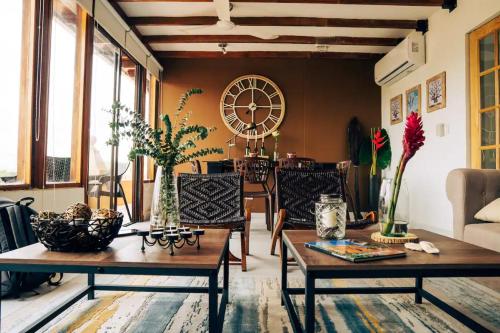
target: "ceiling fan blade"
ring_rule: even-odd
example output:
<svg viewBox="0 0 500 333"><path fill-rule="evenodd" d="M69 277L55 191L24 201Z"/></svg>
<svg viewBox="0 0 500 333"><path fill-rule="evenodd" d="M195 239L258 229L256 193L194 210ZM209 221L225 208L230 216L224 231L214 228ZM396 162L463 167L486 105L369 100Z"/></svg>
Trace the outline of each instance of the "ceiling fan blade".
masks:
<svg viewBox="0 0 500 333"><path fill-rule="evenodd" d="M229 0L213 0L215 7L217 15L220 21L224 21L229 22L231 21L230 12L230 4Z"/></svg>
<svg viewBox="0 0 500 333"><path fill-rule="evenodd" d="M271 34L273 33L257 32L253 32L248 34L249 35L260 39L267 40L271 40L279 38L279 35Z"/></svg>
<svg viewBox="0 0 500 333"><path fill-rule="evenodd" d="M200 33L205 29L209 29L215 27L217 27L217 25L211 25L209 26L191 26L183 28L178 29L179 31L184 33L187 34Z"/></svg>

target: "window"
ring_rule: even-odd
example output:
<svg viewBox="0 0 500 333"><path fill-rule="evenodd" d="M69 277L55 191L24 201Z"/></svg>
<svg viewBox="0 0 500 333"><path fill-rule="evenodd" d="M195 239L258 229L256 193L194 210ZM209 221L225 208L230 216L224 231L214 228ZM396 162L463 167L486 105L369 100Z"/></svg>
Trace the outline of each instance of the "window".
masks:
<svg viewBox="0 0 500 333"><path fill-rule="evenodd" d="M473 168L490 169L500 169L500 54L499 50L500 40L500 16L471 33L470 38L471 117L471 163Z"/></svg>
<svg viewBox="0 0 500 333"><path fill-rule="evenodd" d="M34 0L24 0L22 1L10 1L2 3L2 9L0 13L0 28L3 32L2 37L3 48L2 53L2 61L4 65L2 71L2 78L0 82L0 89L2 96L0 106L0 153L0 186L25 184L29 183L30 164L31 120L33 61L34 33Z"/></svg>
<svg viewBox="0 0 500 333"><path fill-rule="evenodd" d="M83 73L85 43L85 14L77 4L75 0L53 0L50 45L50 71L48 85L49 92L48 107L46 159L45 171L46 183L80 182L82 129Z"/></svg>

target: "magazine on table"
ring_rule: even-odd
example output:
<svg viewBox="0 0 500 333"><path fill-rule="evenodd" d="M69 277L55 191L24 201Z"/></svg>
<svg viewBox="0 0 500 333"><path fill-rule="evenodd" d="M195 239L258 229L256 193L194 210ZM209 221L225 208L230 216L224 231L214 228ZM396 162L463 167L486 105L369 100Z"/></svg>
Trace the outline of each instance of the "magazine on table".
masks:
<svg viewBox="0 0 500 333"><path fill-rule="evenodd" d="M406 256L406 252L401 250L397 250L383 244L362 242L351 239L343 239L341 240L333 240L310 242L305 243L306 247L329 255L353 262L359 262L384 259L402 257Z"/></svg>

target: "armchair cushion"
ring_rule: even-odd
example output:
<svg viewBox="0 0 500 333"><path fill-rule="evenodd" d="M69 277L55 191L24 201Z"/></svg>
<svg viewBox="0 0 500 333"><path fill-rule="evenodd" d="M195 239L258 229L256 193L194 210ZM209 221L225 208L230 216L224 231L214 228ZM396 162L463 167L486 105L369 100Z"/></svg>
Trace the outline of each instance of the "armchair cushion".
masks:
<svg viewBox="0 0 500 333"><path fill-rule="evenodd" d="M476 223L474 224L469 224L465 226L464 241L478 246L500 252L500 223Z"/></svg>
<svg viewBox="0 0 500 333"><path fill-rule="evenodd" d="M474 218L484 221L489 222L493 222L500 223L500 198L497 198L484 207L478 212L474 215Z"/></svg>

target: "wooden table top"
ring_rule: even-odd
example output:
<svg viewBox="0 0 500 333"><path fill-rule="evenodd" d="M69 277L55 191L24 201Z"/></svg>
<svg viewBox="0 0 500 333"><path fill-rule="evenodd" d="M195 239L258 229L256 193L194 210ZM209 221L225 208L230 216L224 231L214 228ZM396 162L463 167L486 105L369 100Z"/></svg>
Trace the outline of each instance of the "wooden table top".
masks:
<svg viewBox="0 0 500 333"><path fill-rule="evenodd" d="M402 244L388 244L392 248L404 250L408 253L406 257L396 258L354 263L319 252L305 247L304 242L321 241L317 236L315 230L289 230L283 231L283 237L289 249L294 255L302 269L307 271L362 270L401 269L399 270L409 269L493 269L500 270L500 253L420 229L415 229L410 231L419 236L420 240L430 241L440 250L440 254L436 255L421 252L406 250ZM374 230L348 230L345 238L369 242L375 242L369 237Z"/></svg>
<svg viewBox="0 0 500 333"><path fill-rule="evenodd" d="M172 257L167 250L157 245L150 247L146 246L145 253L141 251L142 238L138 236L130 236L115 239L106 250L95 252L61 252L49 251L40 243L35 244L5 253L0 254L0 264L18 264L75 266L108 267L155 268L217 269L223 260L223 251L229 239L230 230L222 229L210 229L205 231L205 235L200 237L201 249L197 250L196 246L185 246L180 249L175 249L175 253Z"/></svg>

